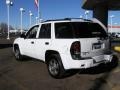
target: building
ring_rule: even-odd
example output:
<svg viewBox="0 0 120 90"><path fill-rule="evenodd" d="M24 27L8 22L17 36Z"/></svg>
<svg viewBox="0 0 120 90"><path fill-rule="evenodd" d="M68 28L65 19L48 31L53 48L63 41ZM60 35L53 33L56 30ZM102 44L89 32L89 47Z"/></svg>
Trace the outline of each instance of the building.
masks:
<svg viewBox="0 0 120 90"><path fill-rule="evenodd" d="M116 26L118 25L114 26L110 27L112 26L108 26L108 32L111 33L120 33L120 26Z"/></svg>
<svg viewBox="0 0 120 90"><path fill-rule="evenodd" d="M83 0L83 3L82 8L85 9L89 10L93 10L93 17L98 19L99 20L106 26L108 25L108 11L111 10L120 10L120 0Z"/></svg>

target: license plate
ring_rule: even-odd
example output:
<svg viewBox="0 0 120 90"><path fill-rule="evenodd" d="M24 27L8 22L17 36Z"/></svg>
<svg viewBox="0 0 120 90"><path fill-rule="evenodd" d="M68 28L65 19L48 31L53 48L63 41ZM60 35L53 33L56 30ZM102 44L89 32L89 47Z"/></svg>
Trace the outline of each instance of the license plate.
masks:
<svg viewBox="0 0 120 90"><path fill-rule="evenodd" d="M101 43L94 43L93 46L94 49L100 49L101 47Z"/></svg>

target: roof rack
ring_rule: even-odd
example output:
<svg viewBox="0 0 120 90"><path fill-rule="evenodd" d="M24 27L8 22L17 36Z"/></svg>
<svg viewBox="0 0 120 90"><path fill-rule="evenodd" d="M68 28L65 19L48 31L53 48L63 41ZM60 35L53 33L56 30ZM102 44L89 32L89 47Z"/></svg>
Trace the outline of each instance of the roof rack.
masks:
<svg viewBox="0 0 120 90"><path fill-rule="evenodd" d="M65 20L82 20L86 21L90 21L92 20L81 18L65 18Z"/></svg>
<svg viewBox="0 0 120 90"><path fill-rule="evenodd" d="M58 21L69 20L82 20L87 21L91 21L91 20L80 18L65 18L63 19L59 19L47 20L41 22L45 22L54 21Z"/></svg>
<svg viewBox="0 0 120 90"><path fill-rule="evenodd" d="M46 20L42 22L54 21L62 21L66 19L54 19L52 20Z"/></svg>

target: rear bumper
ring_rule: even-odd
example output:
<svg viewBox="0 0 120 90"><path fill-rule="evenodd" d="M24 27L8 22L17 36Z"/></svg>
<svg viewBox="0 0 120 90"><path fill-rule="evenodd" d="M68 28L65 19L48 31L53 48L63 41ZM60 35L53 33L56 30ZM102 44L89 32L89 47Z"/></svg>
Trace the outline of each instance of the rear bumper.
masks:
<svg viewBox="0 0 120 90"><path fill-rule="evenodd" d="M106 55L108 54L104 55L101 55L97 56L84 59L78 60L74 60L71 58L64 55L63 56L64 58L61 57L63 64L64 68L67 69L86 69L92 67L94 67L102 63L107 63L112 61L113 57L112 53L111 55Z"/></svg>

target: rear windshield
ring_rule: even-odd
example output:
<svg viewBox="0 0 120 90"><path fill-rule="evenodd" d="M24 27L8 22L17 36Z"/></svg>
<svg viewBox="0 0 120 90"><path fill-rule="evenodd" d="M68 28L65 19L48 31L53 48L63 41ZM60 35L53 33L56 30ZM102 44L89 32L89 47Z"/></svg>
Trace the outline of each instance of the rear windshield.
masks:
<svg viewBox="0 0 120 90"><path fill-rule="evenodd" d="M61 23L55 23L55 37L58 38L90 38L99 37L103 38L107 37L107 33L105 31L100 25L96 23L84 22L63 22Z"/></svg>

